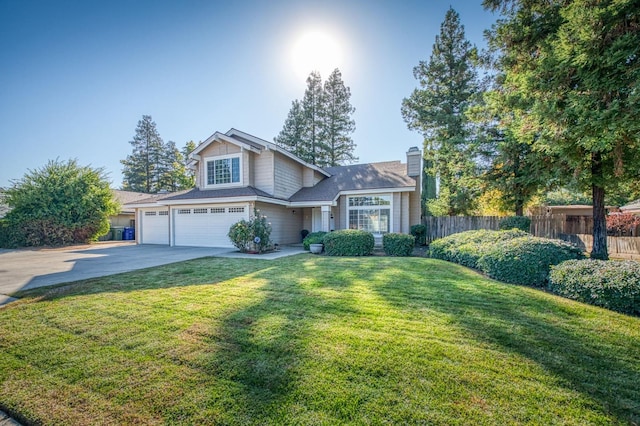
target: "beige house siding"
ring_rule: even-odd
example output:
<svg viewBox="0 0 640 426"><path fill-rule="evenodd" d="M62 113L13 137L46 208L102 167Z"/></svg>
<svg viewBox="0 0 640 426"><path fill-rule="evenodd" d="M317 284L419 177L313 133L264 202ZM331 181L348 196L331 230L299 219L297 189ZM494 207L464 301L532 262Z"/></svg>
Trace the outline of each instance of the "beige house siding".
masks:
<svg viewBox="0 0 640 426"><path fill-rule="evenodd" d="M114 216L109 216L110 226L112 227L116 226L123 227L132 227L135 222L135 213L121 213Z"/></svg>
<svg viewBox="0 0 640 426"><path fill-rule="evenodd" d="M264 151L259 155L253 155L253 180L255 188L259 189L268 193L269 194L274 194L274 155L273 151Z"/></svg>
<svg viewBox="0 0 640 426"><path fill-rule="evenodd" d="M273 193L275 197L284 198L288 198L302 188L303 174L302 166L293 160L280 154L276 154L274 164L274 189Z"/></svg>
<svg viewBox="0 0 640 426"><path fill-rule="evenodd" d="M409 212L409 220L408 227L421 223L421 216L422 212L421 205L421 175L419 175L413 179L417 180L416 181L416 187L414 191L410 193Z"/></svg>
<svg viewBox="0 0 640 426"><path fill-rule="evenodd" d="M304 214L298 209L294 209L258 202L255 204L262 214L267 217L267 221L271 223L272 227L271 239L273 243L284 244L292 244L299 243L301 239L300 231L303 229L303 220Z"/></svg>
<svg viewBox="0 0 640 426"><path fill-rule="evenodd" d="M411 198L409 193L402 193L401 196L402 207L401 210L401 223L400 232L407 234L410 232L410 225L411 227L410 218L410 214L411 206L410 202Z"/></svg>
<svg viewBox="0 0 640 426"><path fill-rule="evenodd" d="M199 154L201 160L198 164L197 184L200 189L205 189L206 183L206 169L205 158L239 153L243 150L236 145L225 142L217 142L211 144L202 150ZM243 179L248 178L244 173L248 168L244 166L243 175ZM241 161L245 162L246 158L244 155ZM247 183L247 180L243 181Z"/></svg>
<svg viewBox="0 0 640 426"><path fill-rule="evenodd" d="M310 233L312 229L312 208L305 208L301 209L296 209L296 215L300 211L302 215L303 219L302 220L302 229L307 229Z"/></svg>
<svg viewBox="0 0 640 426"><path fill-rule="evenodd" d="M393 193L392 196L392 223L390 228L390 232L397 233L402 232L401 230L402 214L401 216L402 206L402 193Z"/></svg>

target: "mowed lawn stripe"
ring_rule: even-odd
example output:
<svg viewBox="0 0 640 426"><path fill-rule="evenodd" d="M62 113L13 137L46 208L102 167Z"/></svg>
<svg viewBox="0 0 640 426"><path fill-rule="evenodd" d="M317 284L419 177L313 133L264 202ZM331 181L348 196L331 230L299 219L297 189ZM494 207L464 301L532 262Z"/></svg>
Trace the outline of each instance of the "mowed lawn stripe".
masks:
<svg viewBox="0 0 640 426"><path fill-rule="evenodd" d="M21 293L22 300L0 311L0 406L32 422L46 424L146 424L169 423L198 424L376 424L384 423L479 424L623 424L640 420L640 320L560 298L537 290L499 283L456 265L423 258L336 258L304 255L273 261L209 258Z"/></svg>

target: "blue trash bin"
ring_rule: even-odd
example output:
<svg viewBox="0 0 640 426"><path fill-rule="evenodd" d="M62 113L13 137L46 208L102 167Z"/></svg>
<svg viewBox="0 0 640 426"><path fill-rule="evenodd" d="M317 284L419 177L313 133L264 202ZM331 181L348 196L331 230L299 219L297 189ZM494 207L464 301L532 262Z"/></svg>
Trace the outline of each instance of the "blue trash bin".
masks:
<svg viewBox="0 0 640 426"><path fill-rule="evenodd" d="M123 231L122 239L125 240L134 240L135 238L134 232L134 228L130 227L125 227Z"/></svg>

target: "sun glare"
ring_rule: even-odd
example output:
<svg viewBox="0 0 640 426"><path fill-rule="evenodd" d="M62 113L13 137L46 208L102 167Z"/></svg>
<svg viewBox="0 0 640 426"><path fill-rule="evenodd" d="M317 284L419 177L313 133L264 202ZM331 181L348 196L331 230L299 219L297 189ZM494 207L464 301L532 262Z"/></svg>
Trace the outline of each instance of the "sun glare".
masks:
<svg viewBox="0 0 640 426"><path fill-rule="evenodd" d="M292 60L295 73L298 78L306 79L311 71L319 71L324 81L335 68L339 68L342 57L341 46L336 40L326 33L319 31L312 31L304 34L298 38L292 49Z"/></svg>

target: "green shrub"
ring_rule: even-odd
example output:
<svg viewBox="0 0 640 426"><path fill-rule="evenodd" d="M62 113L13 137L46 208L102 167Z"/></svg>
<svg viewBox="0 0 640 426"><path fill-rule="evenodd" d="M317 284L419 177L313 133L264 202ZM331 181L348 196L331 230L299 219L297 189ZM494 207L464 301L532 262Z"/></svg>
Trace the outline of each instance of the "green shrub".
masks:
<svg viewBox="0 0 640 426"><path fill-rule="evenodd" d="M319 231L318 232L314 232L309 234L304 238L303 242L303 246L305 250L309 251L310 249L310 245L313 244L319 244L323 243L324 236L328 233L327 232Z"/></svg>
<svg viewBox="0 0 640 426"><path fill-rule="evenodd" d="M259 209L254 209L254 216L251 220L247 221L243 219L231 226L228 235L234 246L244 253L254 248L257 252L262 253L271 248L270 234L272 229L271 224L267 222L266 216L261 215Z"/></svg>
<svg viewBox="0 0 640 426"><path fill-rule="evenodd" d="M421 224L419 224L411 226L410 230L410 234L415 237L415 241L417 245L418 244L422 245L426 244L426 233L427 229L425 225Z"/></svg>
<svg viewBox="0 0 640 426"><path fill-rule="evenodd" d="M20 236L15 226L12 226L8 221L4 220L0 220L0 248L14 248L25 245L20 243Z"/></svg>
<svg viewBox="0 0 640 426"><path fill-rule="evenodd" d="M640 315L640 263L635 261L605 261L588 259L590 260L569 260L551 268L549 283L549 289L555 293L565 297L620 312L630 314Z"/></svg>
<svg viewBox="0 0 640 426"><path fill-rule="evenodd" d="M324 236L324 245L325 253L330 256L363 256L370 255L373 251L375 243L373 234L365 231L357 230L340 230L329 233Z"/></svg>
<svg viewBox="0 0 640 426"><path fill-rule="evenodd" d="M391 256L411 256L415 245L415 237L411 235L396 233L383 234L383 249L386 255Z"/></svg>
<svg viewBox="0 0 640 426"><path fill-rule="evenodd" d="M253 233L249 222L243 219L238 222L232 225L228 233L229 238L233 244L239 251L243 253L247 251L251 242L253 238Z"/></svg>
<svg viewBox="0 0 640 426"><path fill-rule="evenodd" d="M494 279L509 283L538 286L543 286L547 279L551 265L556 265L566 260L583 258L581 250L571 244L557 240L527 236L505 241L492 245L477 261L477 267Z"/></svg>
<svg viewBox="0 0 640 426"><path fill-rule="evenodd" d="M531 219L527 217L521 216L510 216L512 217L507 217L503 219L499 222L499 229L502 230L518 229L526 232L530 232Z"/></svg>
<svg viewBox="0 0 640 426"><path fill-rule="evenodd" d="M480 257L491 248L494 244L531 235L523 231L517 230L502 231L482 230L475 230L450 235L446 237L432 242L429 247L430 256L434 258L440 259L460 264L469 267L478 269L477 262Z"/></svg>

